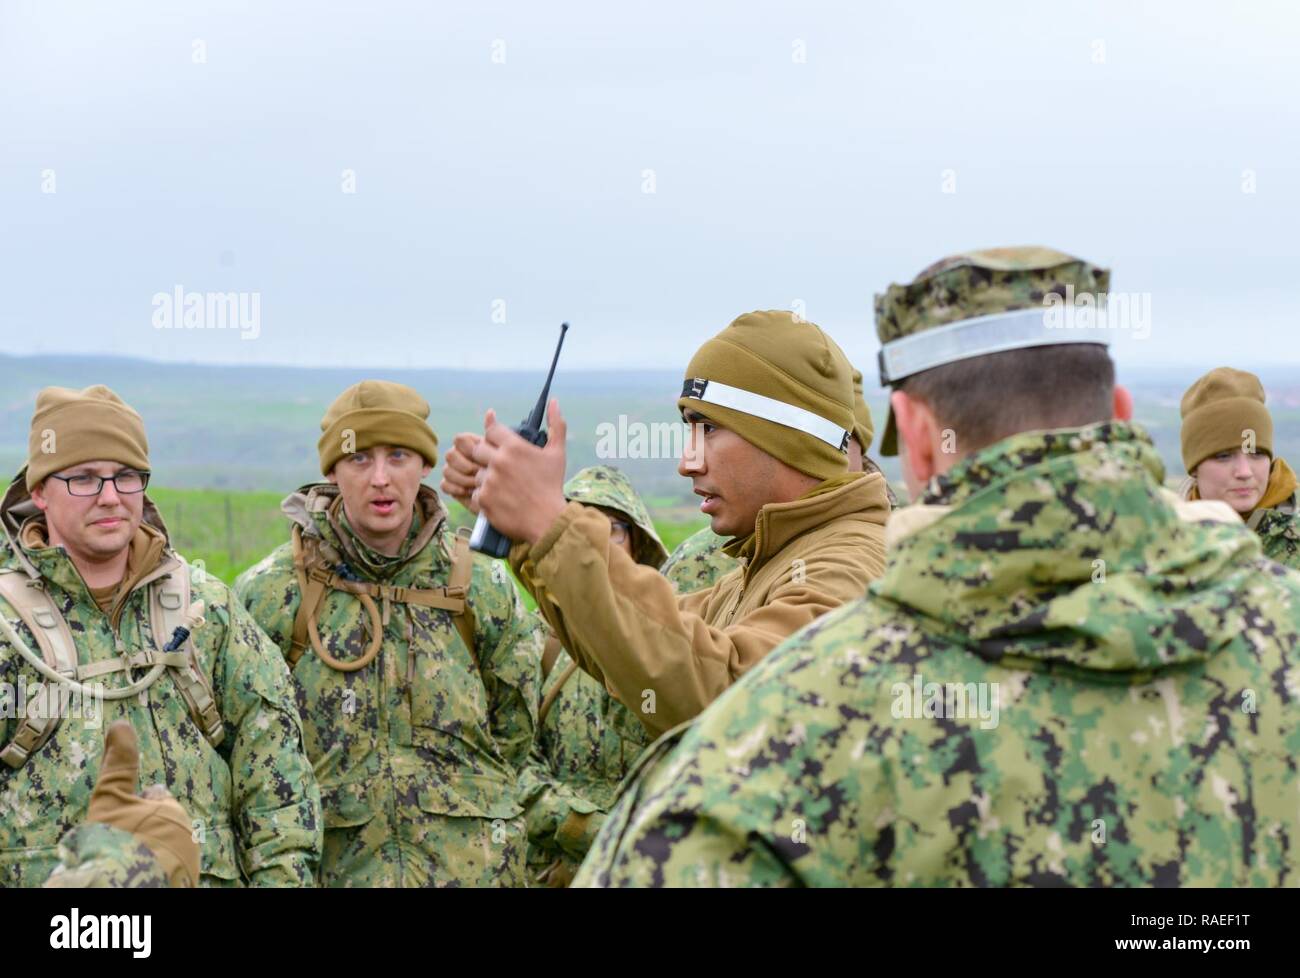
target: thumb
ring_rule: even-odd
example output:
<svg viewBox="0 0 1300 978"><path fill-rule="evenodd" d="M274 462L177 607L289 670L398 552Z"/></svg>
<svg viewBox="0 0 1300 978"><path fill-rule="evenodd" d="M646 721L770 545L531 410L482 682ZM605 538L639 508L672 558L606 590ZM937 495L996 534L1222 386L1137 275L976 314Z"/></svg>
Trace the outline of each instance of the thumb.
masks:
<svg viewBox="0 0 1300 978"><path fill-rule="evenodd" d="M567 425L562 415L556 398L552 398L549 403L547 411L549 432L547 442L547 450L563 452L566 441Z"/></svg>
<svg viewBox="0 0 1300 978"><path fill-rule="evenodd" d="M98 817L107 808L114 807L114 799L134 798L138 785L139 751L137 736L129 721L121 720L113 723L108 730L98 779L91 796L88 817L91 821L100 821Z"/></svg>
<svg viewBox="0 0 1300 978"><path fill-rule="evenodd" d="M495 424L497 419L496 414L494 409L489 408L485 413L484 422L484 430L485 432Z"/></svg>

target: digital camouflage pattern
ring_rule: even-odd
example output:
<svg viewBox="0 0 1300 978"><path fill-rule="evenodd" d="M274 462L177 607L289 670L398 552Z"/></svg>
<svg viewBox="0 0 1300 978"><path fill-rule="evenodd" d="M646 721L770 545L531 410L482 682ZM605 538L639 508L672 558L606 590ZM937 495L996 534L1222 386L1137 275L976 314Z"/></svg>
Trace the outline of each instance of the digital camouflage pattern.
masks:
<svg viewBox="0 0 1300 978"><path fill-rule="evenodd" d="M564 484L563 490L566 500L617 511L624 515L635 526L633 558L639 563L657 566L665 560L666 550L656 530L649 510L624 473L612 466L597 465L584 468Z"/></svg>
<svg viewBox="0 0 1300 978"><path fill-rule="evenodd" d="M1109 287L1110 271L1049 248L1032 246L977 250L947 257L927 267L906 285L893 284L874 298L878 339L883 343L923 330L978 316L1042 306L1048 292L1065 297L1071 285L1075 295L1105 293Z"/></svg>
<svg viewBox="0 0 1300 978"><path fill-rule="evenodd" d="M103 823L86 823L73 829L64 836L58 847L58 863L44 885L50 888L168 888L169 883L162 866L149 848L125 830Z"/></svg>
<svg viewBox="0 0 1300 978"><path fill-rule="evenodd" d="M1300 751L1300 576L1264 558L1257 539L1220 503L1184 503L1162 487L1163 465L1142 429L1118 422L1081 429L1020 434L976 453L930 483L921 505L892 530L888 570L861 600L820 619L775 650L696 721L657 744L611 814L576 882L584 885L1277 886L1293 883L1300 865L1297 755Z"/></svg>
<svg viewBox="0 0 1300 978"><path fill-rule="evenodd" d="M190 575L192 599L206 602L206 622L192 634L198 662L208 678L225 727L224 740L214 749L195 724L175 682L165 673L141 696L104 701L103 717L92 722L76 715L63 719L51 739L19 768L0 767L0 883L6 886L40 886L56 867L60 838L84 820L100 767L106 729L115 719L129 720L139 739L141 782L163 784L192 817L201 842L201 885L310 885L320 853L320 796L304 751L301 726L289 692L289 677L282 658L224 584L165 550L163 558ZM94 600L63 547L27 546L28 536L16 533L4 555L4 567L18 569L20 557L30 561L71 626L81 664L117 658L117 642L130 651L158 648L150 632L147 589L142 581L127 597L116 633ZM21 523L24 531L43 522L18 477L1 503L7 532ZM0 681L15 689L20 679L29 691L41 678L4 640L0 638ZM2 598L0 609L33 651L38 643ZM19 723L10 710L0 711L0 743L9 743ZM146 496L145 521L165 535L162 519ZM106 689L129 684L121 671L101 677Z"/></svg>
<svg viewBox="0 0 1300 978"><path fill-rule="evenodd" d="M679 544L661 567L661 571L680 593L687 593L710 587L729 572L740 567L739 560L722 552L730 538L720 536L706 526Z"/></svg>
<svg viewBox="0 0 1300 978"><path fill-rule="evenodd" d="M531 883L562 887L572 879L617 795L618 787L652 739L633 711L623 705L599 682L578 668L567 652L561 651L543 686L543 697L562 684L561 690L542 721L532 759L520 775L520 792L527 809L529 840L529 875Z"/></svg>
<svg viewBox="0 0 1300 978"><path fill-rule="evenodd" d="M1258 521L1254 524L1254 530L1260 540L1265 556L1292 569L1300 570L1300 516L1293 511L1279 508L1265 510L1260 513Z"/></svg>
<svg viewBox="0 0 1300 978"><path fill-rule="evenodd" d="M1297 513L1296 493L1274 506L1254 509L1245 520L1245 525L1258 536L1265 556L1290 568L1300 570L1300 517ZM1181 499L1199 499L1195 476L1188 476L1180 481L1177 491Z"/></svg>
<svg viewBox="0 0 1300 978"><path fill-rule="evenodd" d="M378 658L362 669L346 673L329 668L309 647L291 673L307 747L321 785L326 824L319 882L327 886L522 886L525 882L526 839L514 772L525 762L534 736L538 691L537 671L542 632L538 620L527 613L502 564L475 554L469 592L479 669L446 610L392 602ZM385 557L364 544L348 526L336 486L318 483L290 495L282 506L292 519L321 537L346 558L342 574L401 587L432 588L448 582L454 536L435 491L423 485L417 498L417 518L398 557ZM240 576L235 591L286 656L301 595L288 542ZM337 659L357 659L369 643L368 618L355 596L332 590L323 599L317 623L323 646Z"/></svg>
<svg viewBox="0 0 1300 978"><path fill-rule="evenodd" d="M555 886L564 885L575 873L629 769L652 739L633 711L624 706L601 683L578 668L568 653L561 650L542 683L541 702L553 697L541 725L528 763L520 775L520 793L526 808L529 839L529 881ZM593 466L580 471L563 487L567 499L618 511L634 524L633 550L640 563L658 567L667 554L645 505L623 473L609 466Z"/></svg>

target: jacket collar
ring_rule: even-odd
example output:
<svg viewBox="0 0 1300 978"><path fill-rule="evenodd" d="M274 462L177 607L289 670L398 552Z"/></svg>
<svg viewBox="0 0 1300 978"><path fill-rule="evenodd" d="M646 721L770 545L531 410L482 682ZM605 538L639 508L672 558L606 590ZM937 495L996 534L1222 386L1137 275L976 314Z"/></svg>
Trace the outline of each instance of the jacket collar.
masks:
<svg viewBox="0 0 1300 978"><path fill-rule="evenodd" d="M303 486L283 500L280 508L290 520L301 527L304 534L319 539L327 558L332 562L345 561L352 570L368 580L387 580L412 563L440 533L446 521L446 512L435 490L422 483L415 498L416 518L399 554L395 556L381 554L362 541L347 523L341 495L336 484L316 483Z"/></svg>
<svg viewBox="0 0 1300 978"><path fill-rule="evenodd" d="M759 510L753 536L732 541L723 549L728 555L748 557L746 575L774 557L800 536L836 520L849 519L884 526L890 511L883 474L854 473L844 484L826 491L815 491L792 501L766 504Z"/></svg>

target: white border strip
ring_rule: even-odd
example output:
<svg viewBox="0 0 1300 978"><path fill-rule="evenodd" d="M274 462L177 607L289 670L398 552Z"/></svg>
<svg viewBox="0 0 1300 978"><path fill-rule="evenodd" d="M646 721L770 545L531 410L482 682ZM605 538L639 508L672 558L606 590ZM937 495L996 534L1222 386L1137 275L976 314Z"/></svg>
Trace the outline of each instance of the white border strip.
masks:
<svg viewBox="0 0 1300 978"><path fill-rule="evenodd" d="M715 381L701 378L696 382L704 384L703 395L684 394L687 398L728 408L810 434L840 451L846 443L847 432L836 423L795 405L746 390L734 387Z"/></svg>
<svg viewBox="0 0 1300 978"><path fill-rule="evenodd" d="M1044 345L1088 343L1109 346L1109 341L1104 330L1092 329L1084 330L1053 328L1049 320L1061 317L1060 307L1041 306L1033 308L966 319L896 339L883 345L879 357L882 386L934 367L961 360L1008 350Z"/></svg>

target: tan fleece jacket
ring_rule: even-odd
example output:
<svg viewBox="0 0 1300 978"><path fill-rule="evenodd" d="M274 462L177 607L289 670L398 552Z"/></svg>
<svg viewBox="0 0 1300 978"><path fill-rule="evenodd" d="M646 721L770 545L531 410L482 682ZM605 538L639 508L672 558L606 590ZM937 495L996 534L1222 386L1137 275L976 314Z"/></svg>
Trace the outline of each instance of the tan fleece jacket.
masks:
<svg viewBox="0 0 1300 978"><path fill-rule="evenodd" d="M862 597L869 582L884 573L884 526L890 510L882 474L859 474L837 488L762 507L757 518L750 559L711 588L680 596L655 568L639 565L609 541L609 521L599 512L571 502L537 545L516 544L510 562L562 643L585 670L598 679L656 736L696 715L785 638L841 604Z"/></svg>

